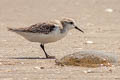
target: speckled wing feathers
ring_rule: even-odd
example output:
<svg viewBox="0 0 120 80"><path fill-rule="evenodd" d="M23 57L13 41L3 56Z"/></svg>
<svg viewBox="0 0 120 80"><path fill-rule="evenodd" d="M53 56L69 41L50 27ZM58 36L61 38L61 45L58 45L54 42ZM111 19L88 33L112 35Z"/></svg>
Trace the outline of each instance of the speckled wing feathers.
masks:
<svg viewBox="0 0 120 80"><path fill-rule="evenodd" d="M46 23L38 23L40 24L35 24L30 26L30 27L25 28L13 29L9 28L9 30L14 31L21 32L25 32L38 33L48 34L48 33L52 32L55 27L55 25L54 24Z"/></svg>

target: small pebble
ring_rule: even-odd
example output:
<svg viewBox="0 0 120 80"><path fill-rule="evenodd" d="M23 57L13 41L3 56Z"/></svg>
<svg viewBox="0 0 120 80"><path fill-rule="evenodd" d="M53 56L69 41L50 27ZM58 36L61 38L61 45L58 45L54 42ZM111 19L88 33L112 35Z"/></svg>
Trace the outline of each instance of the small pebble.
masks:
<svg viewBox="0 0 120 80"><path fill-rule="evenodd" d="M90 70L86 70L88 71L82 71L85 73L92 73L94 71Z"/></svg>
<svg viewBox="0 0 120 80"><path fill-rule="evenodd" d="M115 65L112 65L112 67L115 67Z"/></svg>
<svg viewBox="0 0 120 80"><path fill-rule="evenodd" d="M110 13L113 12L113 9L109 8L107 9L105 9L105 11Z"/></svg>
<svg viewBox="0 0 120 80"><path fill-rule="evenodd" d="M36 69L42 69L39 67L33 67Z"/></svg>
<svg viewBox="0 0 120 80"><path fill-rule="evenodd" d="M91 73L92 71L93 70L88 70L87 73Z"/></svg>
<svg viewBox="0 0 120 80"><path fill-rule="evenodd" d="M101 67L105 65L101 64L100 64Z"/></svg>
<svg viewBox="0 0 120 80"><path fill-rule="evenodd" d="M36 69L44 69L44 67L33 67Z"/></svg>
<svg viewBox="0 0 120 80"><path fill-rule="evenodd" d="M86 43L91 44L93 44L93 41L86 41Z"/></svg>
<svg viewBox="0 0 120 80"><path fill-rule="evenodd" d="M44 69L44 67L40 67L40 69Z"/></svg>

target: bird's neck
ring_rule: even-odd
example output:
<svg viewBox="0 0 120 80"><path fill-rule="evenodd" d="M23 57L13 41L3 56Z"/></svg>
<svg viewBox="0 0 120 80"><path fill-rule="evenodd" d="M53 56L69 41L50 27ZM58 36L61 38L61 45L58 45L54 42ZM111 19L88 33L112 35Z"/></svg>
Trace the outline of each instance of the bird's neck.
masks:
<svg viewBox="0 0 120 80"><path fill-rule="evenodd" d="M63 22L61 20L61 25L64 27L61 29L61 33L67 33L70 29L69 25L67 25Z"/></svg>
<svg viewBox="0 0 120 80"><path fill-rule="evenodd" d="M67 33L69 30L70 29L66 26L65 26L61 29L61 33Z"/></svg>

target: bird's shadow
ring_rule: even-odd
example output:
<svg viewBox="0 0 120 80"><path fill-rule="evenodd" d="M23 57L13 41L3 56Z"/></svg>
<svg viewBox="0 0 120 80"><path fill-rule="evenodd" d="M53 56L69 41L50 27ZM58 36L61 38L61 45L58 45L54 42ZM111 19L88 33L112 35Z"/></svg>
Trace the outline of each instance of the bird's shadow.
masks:
<svg viewBox="0 0 120 80"><path fill-rule="evenodd" d="M56 59L54 58L50 58L38 57L5 57L5 59Z"/></svg>

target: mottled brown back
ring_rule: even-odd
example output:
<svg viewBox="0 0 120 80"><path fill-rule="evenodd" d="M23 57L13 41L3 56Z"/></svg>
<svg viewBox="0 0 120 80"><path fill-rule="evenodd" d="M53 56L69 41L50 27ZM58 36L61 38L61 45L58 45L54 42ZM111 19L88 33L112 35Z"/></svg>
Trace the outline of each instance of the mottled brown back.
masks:
<svg viewBox="0 0 120 80"><path fill-rule="evenodd" d="M48 23L38 23L40 24L35 24L30 26L30 27L25 28L21 28L17 29L7 28L11 31L18 32L25 32L38 33L48 34L50 32L55 28L55 25Z"/></svg>

